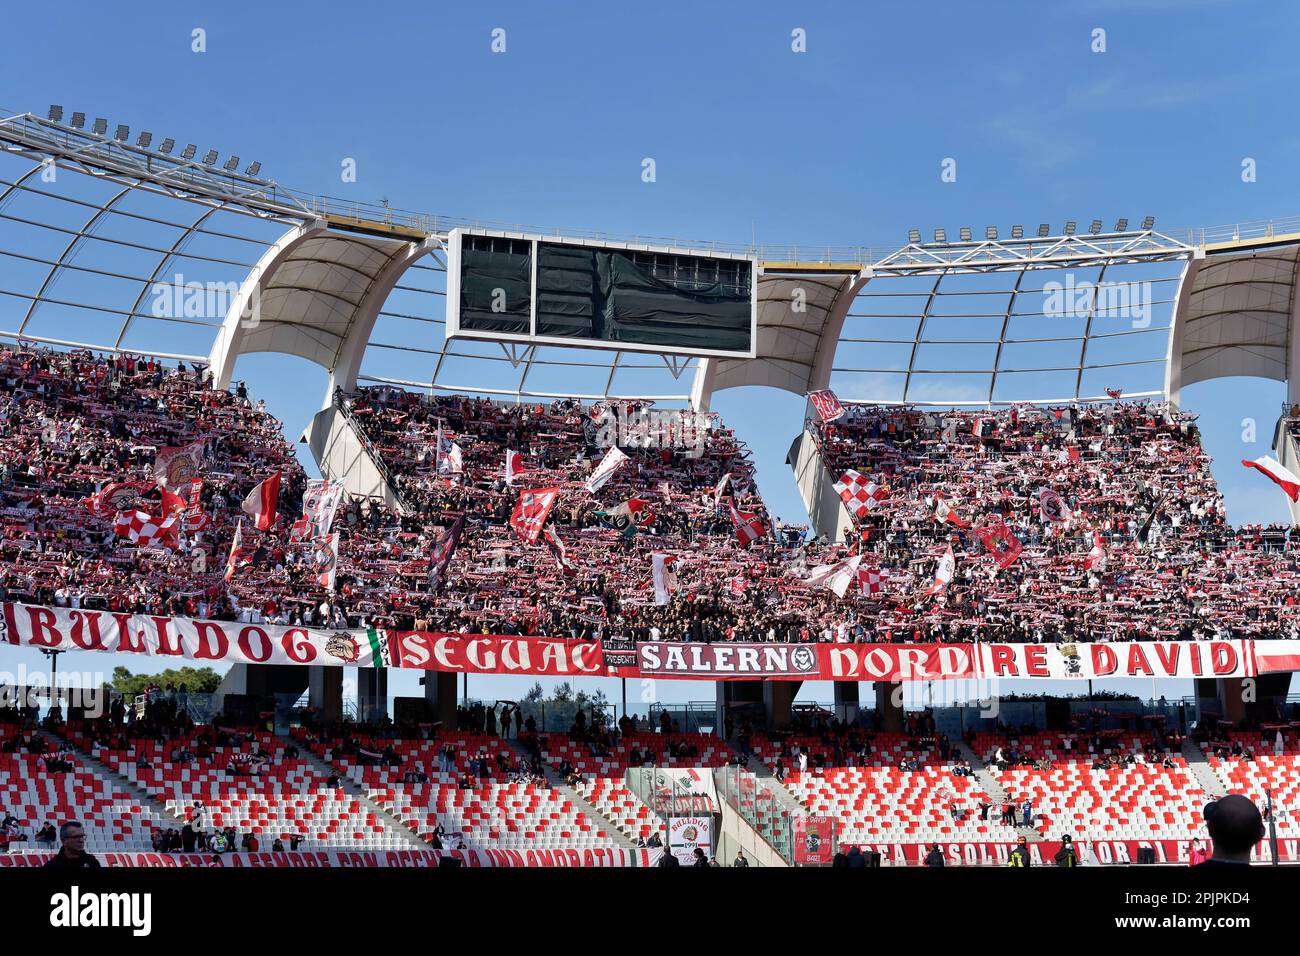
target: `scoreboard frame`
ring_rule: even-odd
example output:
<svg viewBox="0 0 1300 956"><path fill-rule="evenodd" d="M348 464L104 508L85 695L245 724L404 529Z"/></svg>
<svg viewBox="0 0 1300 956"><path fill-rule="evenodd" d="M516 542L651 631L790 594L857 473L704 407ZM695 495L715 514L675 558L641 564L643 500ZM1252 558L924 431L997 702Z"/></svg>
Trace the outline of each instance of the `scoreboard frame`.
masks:
<svg viewBox="0 0 1300 956"><path fill-rule="evenodd" d="M711 358L754 359L758 353L758 285L763 272L759 259L755 256L658 245L570 238L559 235L547 235L462 227L451 230L445 244L447 259L445 335L448 341L456 339L473 339L505 343L591 349L614 352L631 352ZM696 346L660 345L582 337L541 335L537 333L538 281L538 249L542 243L617 252L637 252L699 259L747 262L751 266L749 341L749 350L713 349ZM463 240L465 236L513 240L531 243L531 263L529 331L525 333L468 329L461 326L461 285Z"/></svg>

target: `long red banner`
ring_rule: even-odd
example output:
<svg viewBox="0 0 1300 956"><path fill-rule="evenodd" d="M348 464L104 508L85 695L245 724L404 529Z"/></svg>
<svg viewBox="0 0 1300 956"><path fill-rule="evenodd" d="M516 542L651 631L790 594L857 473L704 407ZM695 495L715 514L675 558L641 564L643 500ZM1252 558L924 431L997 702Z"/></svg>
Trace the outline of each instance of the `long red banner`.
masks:
<svg viewBox="0 0 1300 956"><path fill-rule="evenodd" d="M410 868L438 867L442 857L458 858L462 865L472 867L613 867L652 866L660 851L602 848L566 849L509 850L489 849L449 851L419 850L364 851L338 850L211 854L203 853L115 852L97 855L96 859L105 867L165 867L241 868L254 867L303 868L339 867ZM27 852L23 853L0 853L0 867L40 867L53 856L53 852Z"/></svg>
<svg viewBox="0 0 1300 956"><path fill-rule="evenodd" d="M600 642L557 638L366 629L328 630L5 603L0 606L0 644L47 649L136 654L204 662L393 668L509 675L646 677L664 679L902 681L960 679L1093 679L1111 677L1242 677L1300 669L1300 642L1277 640L1232 640L1055 644L766 644L649 642L616 644L607 658Z"/></svg>

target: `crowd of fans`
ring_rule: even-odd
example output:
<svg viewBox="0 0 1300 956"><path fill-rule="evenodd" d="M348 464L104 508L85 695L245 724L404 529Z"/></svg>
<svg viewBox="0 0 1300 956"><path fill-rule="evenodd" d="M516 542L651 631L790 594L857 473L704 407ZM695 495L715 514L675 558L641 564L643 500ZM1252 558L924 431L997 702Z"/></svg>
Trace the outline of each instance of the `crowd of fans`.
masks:
<svg viewBox="0 0 1300 956"><path fill-rule="evenodd" d="M207 371L153 360L0 347L0 599L266 623L550 635L605 640L761 641L1068 641L1300 636L1296 545L1285 528L1229 526L1193 416L1162 403L1109 403L1052 409L927 413L904 407L850 406L842 419L811 426L831 477L853 470L882 487L844 545L828 544L770 518L758 496L749 450L715 416L668 412L650 420L646 403L518 405L373 387L338 399L405 504L401 514L368 500L346 500L338 511L339 569L333 591L317 580L314 543L292 539L306 479L277 421L242 389L214 390ZM110 483L139 482L138 509L162 514L151 468L159 448L203 445L202 530L179 533L176 548L136 546L113 533L114 510L94 515L85 500ZM277 470L283 475L278 522L266 533L245 524L234 575L223 580L241 500L255 484ZM522 488L559 488L549 525L561 548L522 542L508 521ZM809 571L856 554L872 582L855 581L843 597L807 581ZM446 574L433 586L428 577L433 546L460 517L466 523ZM1001 570L977 533L996 524L1021 543L1019 555ZM597 492L584 483L615 441L629 458ZM732 509L763 521L766 532L751 543L737 533ZM930 589L938 561L952 547L955 574L944 588ZM669 556L669 579L652 586L653 554ZM517 452L524 472L507 481L506 452ZM655 427L631 432L622 426L639 415ZM957 516L954 524L938 520L940 500ZM1058 502L1047 514L1043 494Z"/></svg>

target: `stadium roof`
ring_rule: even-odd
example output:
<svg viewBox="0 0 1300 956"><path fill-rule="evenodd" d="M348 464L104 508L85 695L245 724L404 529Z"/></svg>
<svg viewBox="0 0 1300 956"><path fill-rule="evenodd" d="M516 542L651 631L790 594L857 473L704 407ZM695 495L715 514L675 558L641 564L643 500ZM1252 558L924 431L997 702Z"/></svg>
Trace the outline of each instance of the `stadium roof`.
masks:
<svg viewBox="0 0 1300 956"><path fill-rule="evenodd" d="M277 352L300 356L329 369L332 387L368 382L511 397L635 397L707 404L715 391L758 384L800 393L829 384L847 398L950 406L1100 398L1113 386L1130 396L1172 394L1182 385L1229 373L1289 377L1300 221L1256 223L1204 230L1123 229L1020 238L921 243L918 234L902 248L728 245L652 237L626 237L633 241L753 255L761 260L757 358L719 359L445 339L445 238L456 225L497 226L315 196L285 188L237 159L141 134L133 144L128 131L15 113L0 122L0 254L10 264L0 288L0 337L69 347L138 352L210 363L225 383L242 353ZM601 233L548 229L546 234L610 240ZM1092 302L1076 293L1093 285Z"/></svg>

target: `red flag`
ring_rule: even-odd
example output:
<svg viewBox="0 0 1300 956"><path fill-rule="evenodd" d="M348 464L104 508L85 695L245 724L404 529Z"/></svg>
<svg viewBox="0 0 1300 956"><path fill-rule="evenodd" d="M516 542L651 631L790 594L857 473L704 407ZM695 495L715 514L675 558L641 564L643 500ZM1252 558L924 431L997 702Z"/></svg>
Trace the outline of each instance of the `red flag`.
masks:
<svg viewBox="0 0 1300 956"><path fill-rule="evenodd" d="M850 470L845 472L834 486L850 513L859 520L865 517L868 512L879 507L881 503L889 498L890 490L871 481L856 471Z"/></svg>
<svg viewBox="0 0 1300 956"><path fill-rule="evenodd" d="M1248 468L1253 468L1260 471L1282 488L1291 501L1296 502L1300 494L1300 479L1278 462L1269 456L1263 456L1252 461L1242 460L1242 465Z"/></svg>
<svg viewBox="0 0 1300 956"><path fill-rule="evenodd" d="M507 486L512 485L514 479L522 474L525 470L522 456L519 452L507 449L505 453L504 478Z"/></svg>
<svg viewBox="0 0 1300 956"><path fill-rule="evenodd" d="M558 496L559 488L531 489L522 491L510 518L510 525L520 537L530 543L535 543Z"/></svg>
<svg viewBox="0 0 1300 956"><path fill-rule="evenodd" d="M807 396L817 413L821 422L829 422L837 420L844 415L845 409L838 399L834 392L828 389L810 392Z"/></svg>
<svg viewBox="0 0 1300 956"><path fill-rule="evenodd" d="M271 527L277 516L277 510L281 480L281 472L277 471L255 486L242 503L241 510L255 520L256 530L265 531Z"/></svg>
<svg viewBox="0 0 1300 956"><path fill-rule="evenodd" d="M572 566L568 558L567 549L563 542L555 532L553 526L546 526L543 530L543 539L556 558L557 562L562 570L566 572L572 570Z"/></svg>
<svg viewBox="0 0 1300 956"><path fill-rule="evenodd" d="M1094 543L1084 563L1084 569L1090 571L1095 569L1101 571L1105 569L1107 558L1107 554L1100 532L1094 531Z"/></svg>
<svg viewBox="0 0 1300 956"><path fill-rule="evenodd" d="M860 567L858 571L858 581L861 595L866 596L879 593L883 590L883 583L888 574L880 569Z"/></svg>
<svg viewBox="0 0 1300 956"><path fill-rule="evenodd" d="M1119 399L1122 394L1122 388L1115 388L1107 387L1105 390L1106 394L1113 399Z"/></svg>
<svg viewBox="0 0 1300 956"><path fill-rule="evenodd" d="M242 518L237 523L237 527L232 542L225 573L224 580L228 583L233 576L235 571L238 559L240 556L242 544Z"/></svg>
<svg viewBox="0 0 1300 956"><path fill-rule="evenodd" d="M941 494L935 494L936 501L935 520L941 523L947 523L961 529L967 529L971 526L969 521L960 517Z"/></svg>
<svg viewBox="0 0 1300 956"><path fill-rule="evenodd" d="M1080 461L1081 455L1079 448L1074 445L1070 445L1067 450L1069 460L1076 463Z"/></svg>
<svg viewBox="0 0 1300 956"><path fill-rule="evenodd" d="M927 597L943 591L947 588L955 573L955 555L950 544L937 564L934 581L928 589L924 592L923 597Z"/></svg>
<svg viewBox="0 0 1300 956"><path fill-rule="evenodd" d="M173 549L177 544L174 527L178 516L171 514L163 519L156 519L142 511L120 512L116 518L114 527L115 533L130 540L134 544L141 547L159 546Z"/></svg>
<svg viewBox="0 0 1300 956"><path fill-rule="evenodd" d="M736 530L738 540L742 547L746 547L766 532L766 525L757 514L739 511L733 505L729 505L730 515Z"/></svg>
<svg viewBox="0 0 1300 956"><path fill-rule="evenodd" d="M150 491L154 486L144 481L127 481L123 482L111 482L103 486L97 493L86 498L83 502L91 513L100 516L104 516L125 510L133 510L133 506L143 493Z"/></svg>
<svg viewBox="0 0 1300 956"><path fill-rule="evenodd" d="M428 575L428 586L430 591L436 590L446 577L446 572L462 534L465 523L465 515L460 515L435 543L431 554Z"/></svg>
<svg viewBox="0 0 1300 956"><path fill-rule="evenodd" d="M1022 549L1022 544L1004 523L1000 522L998 524L983 528L977 529L977 534L984 546L994 557L1000 570L1004 570L1016 561Z"/></svg>

